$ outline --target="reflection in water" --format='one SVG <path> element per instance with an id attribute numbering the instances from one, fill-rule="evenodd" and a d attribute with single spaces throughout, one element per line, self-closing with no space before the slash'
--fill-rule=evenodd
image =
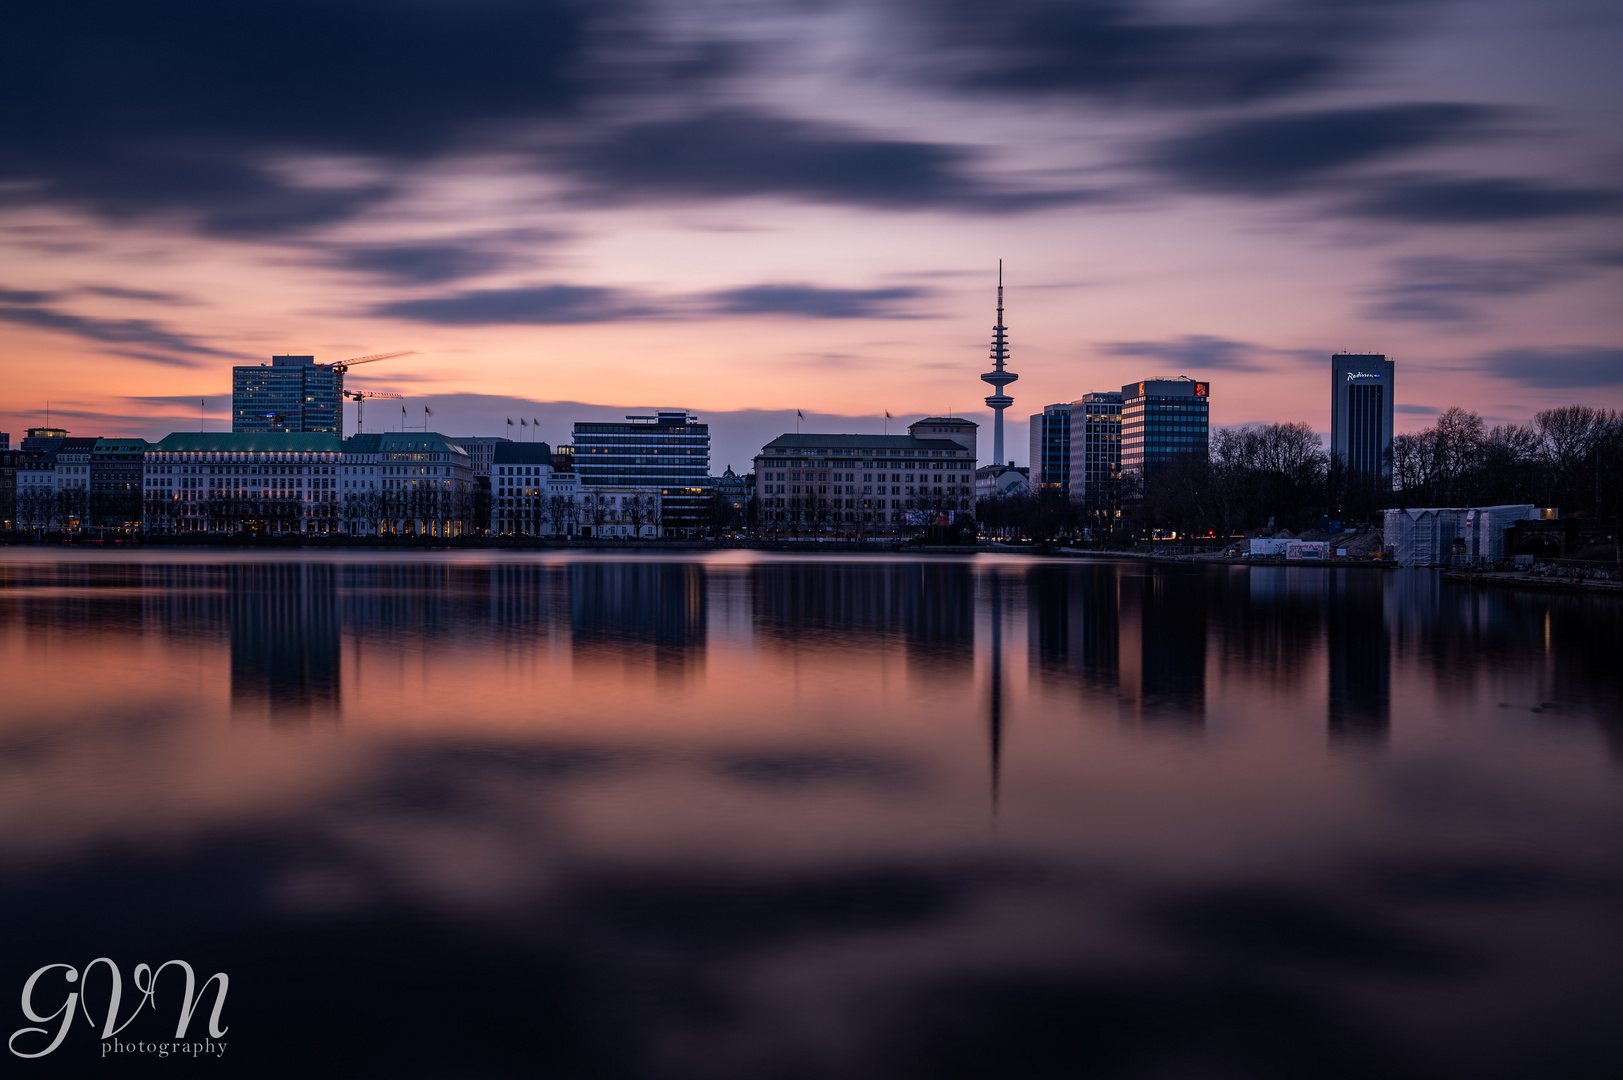
<path id="1" fill-rule="evenodd" d="M 1181 568 L 1151 566 L 1142 579 L 1140 620 L 1141 644 L 1140 655 L 1141 703 L 1145 710 L 1143 718 L 1200 725 L 1205 715 L 1206 655 L 1206 587 L 1200 576 Z"/>
<path id="2" fill-rule="evenodd" d="M 1004 693 L 1003 684 L 1003 594 L 1005 586 L 1001 576 L 995 568 L 986 577 L 990 598 L 990 664 L 988 693 L 989 711 L 988 717 L 991 807 L 995 818 L 998 809 L 1001 779 Z"/>
<path id="3" fill-rule="evenodd" d="M 340 709 L 340 623 L 336 575 L 332 566 L 323 564 L 269 563 L 229 566 L 227 572 L 231 666 L 231 697 L 234 715 L 266 708 L 272 720 L 337 719 Z"/>
<path id="4" fill-rule="evenodd" d="M 220 560 L 170 555 L 124 564 L 22 553 L 0 568 L 0 920 L 29 932 L 0 937 L 0 987 L 59 956 L 170 954 L 230 975 L 245 1075 L 740 1077 L 1339 1076 L 1503 1078 L 1618 1075 L 1623 927 L 1619 605 L 1581 598 L 1457 589 L 1430 572 L 1200 566 L 1093 560 L 473 557 Z M 86 1030 L 60 1052 L 60 1075 L 90 1075 L 98 1043 Z M 1377 755 L 1326 753 L 1329 741 L 1383 747 Z M 345 725 L 229 722 L 244 715 Z M 1203 738 L 1145 738 L 1150 729 L 1202 732 Z"/>
<path id="5" fill-rule="evenodd" d="M 964 685 L 972 681 L 974 660 L 974 576 L 969 566 L 955 561 L 942 563 L 769 563 L 756 565 L 750 571 L 756 639 L 765 647 L 793 651 L 802 649 L 869 650 L 903 647 L 909 666 L 919 678 Z"/>
<path id="6" fill-rule="evenodd" d="M 610 658 L 626 661 L 651 660 L 659 678 L 678 683 L 703 663 L 706 644 L 707 617 L 705 577 L 697 565 L 681 563 L 632 563 L 606 561 L 574 564 L 568 570 L 572 642 L 578 663 L 597 663 Z"/>
<path id="7" fill-rule="evenodd" d="M 1329 735 L 1333 742 L 1381 745 L 1385 742 L 1390 721 L 1391 655 L 1384 603 L 1387 575 L 1360 571 L 1337 570 L 1327 582 L 1328 719 Z"/>
<path id="8" fill-rule="evenodd" d="M 1091 563 L 1079 566 L 1036 566 L 1026 574 L 1028 623 L 1028 656 L 1042 680 L 1058 684 L 1075 683 L 1078 688 L 1114 691 L 1119 684 L 1121 565 Z"/>

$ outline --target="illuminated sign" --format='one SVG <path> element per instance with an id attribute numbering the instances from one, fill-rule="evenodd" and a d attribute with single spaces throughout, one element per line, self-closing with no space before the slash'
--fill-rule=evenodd
<path id="1" fill-rule="evenodd" d="M 1346 375 L 1346 381 L 1351 381 L 1367 379 L 1378 379 L 1382 377 L 1379 373 L 1355 372 L 1348 372 Z"/>
<path id="2" fill-rule="evenodd" d="M 1209 392 L 1209 383 L 1201 382 L 1195 383 L 1195 396 L 1200 397 L 1208 396 Z"/>

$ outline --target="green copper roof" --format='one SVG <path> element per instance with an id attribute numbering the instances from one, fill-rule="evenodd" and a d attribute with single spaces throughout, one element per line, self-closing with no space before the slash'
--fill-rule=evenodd
<path id="1" fill-rule="evenodd" d="M 338 438 L 332 434 L 310 433 L 229 433 L 177 432 L 172 433 L 150 447 L 150 451 L 168 453 L 304 453 L 308 452 L 335 453 L 341 452 L 342 446 Z"/>
<path id="2" fill-rule="evenodd" d="M 344 440 L 343 449 L 349 453 L 397 453 L 412 452 L 453 453 L 466 454 L 465 450 L 452 439 L 436 432 L 408 432 L 359 433 Z"/>

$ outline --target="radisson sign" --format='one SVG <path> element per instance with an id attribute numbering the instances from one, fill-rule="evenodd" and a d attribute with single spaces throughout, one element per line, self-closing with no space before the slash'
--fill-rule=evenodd
<path id="1" fill-rule="evenodd" d="M 1378 379 L 1382 377 L 1379 373 L 1355 372 L 1348 372 L 1346 375 L 1346 381 L 1353 381 L 1367 379 Z"/>

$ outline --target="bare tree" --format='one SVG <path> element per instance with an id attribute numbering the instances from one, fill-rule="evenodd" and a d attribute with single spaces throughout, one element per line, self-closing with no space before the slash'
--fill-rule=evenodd
<path id="1" fill-rule="evenodd" d="M 624 516 L 632 526 L 633 535 L 640 538 L 642 534 L 642 529 L 648 518 L 647 508 L 641 495 L 633 494 L 622 498 Z"/>
<path id="2" fill-rule="evenodd" d="M 603 526 L 609 515 L 609 498 L 601 493 L 588 493 L 585 497 L 585 510 L 588 521 L 592 524 L 594 538 L 600 538 Z"/>

